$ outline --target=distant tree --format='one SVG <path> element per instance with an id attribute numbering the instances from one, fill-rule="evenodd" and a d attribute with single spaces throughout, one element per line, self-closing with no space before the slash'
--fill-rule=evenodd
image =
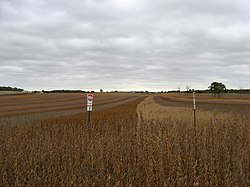
<path id="1" fill-rule="evenodd" d="M 103 89 L 100 89 L 100 93 L 104 92 L 103 91 Z"/>
<path id="2" fill-rule="evenodd" d="M 49 91 L 44 91 L 44 93 L 86 93 L 86 91 L 78 90 L 53 90 Z"/>
<path id="3" fill-rule="evenodd" d="M 180 87 L 177 88 L 178 90 L 179 93 L 181 90 L 181 88 Z"/>
<path id="4" fill-rule="evenodd" d="M 219 82 L 221 83 L 217 82 L 213 82 L 208 88 L 209 88 L 213 98 L 217 97 L 216 96 L 217 93 L 218 98 L 222 95 L 223 98 L 223 94 L 226 90 L 226 87 L 223 83 Z"/>
<path id="5" fill-rule="evenodd" d="M 190 85 L 186 85 L 186 89 L 187 95 L 190 91 L 191 93 L 191 86 Z"/>
<path id="6" fill-rule="evenodd" d="M 8 86 L 9 87 L 4 86 L 0 86 L 0 91 L 16 91 L 21 92 L 25 90 L 20 88 L 14 87 L 15 88 Z"/>
<path id="7" fill-rule="evenodd" d="M 242 96 L 243 86 L 242 88 L 241 86 L 239 90 L 240 96 L 241 98 Z"/>

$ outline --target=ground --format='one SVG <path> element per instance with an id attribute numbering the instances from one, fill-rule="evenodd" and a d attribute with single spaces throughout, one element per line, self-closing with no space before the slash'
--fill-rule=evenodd
<path id="1" fill-rule="evenodd" d="M 228 94 L 219 99 L 212 99 L 210 95 L 197 94 L 196 125 L 193 120 L 192 94 L 148 94 L 100 93 L 94 95 L 94 110 L 92 114 L 92 124 L 87 123 L 86 100 L 86 94 L 6 94 L 0 96 L 0 130 L 1 134 L 0 141 L 0 183 L 4 186 L 46 186 L 50 185 L 61 186 L 68 186 L 72 185 L 79 186 L 141 186 L 145 185 L 158 186 L 250 186 L 250 96 L 246 95 Z"/>

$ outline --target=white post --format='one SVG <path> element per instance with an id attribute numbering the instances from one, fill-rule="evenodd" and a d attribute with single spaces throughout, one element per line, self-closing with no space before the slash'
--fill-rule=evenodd
<path id="1" fill-rule="evenodd" d="M 195 92 L 193 92 L 193 108 L 195 111 L 196 107 L 196 103 L 195 96 Z"/>
<path id="2" fill-rule="evenodd" d="M 196 105 L 195 92 L 193 92 L 193 103 L 194 117 L 194 126 L 196 129 Z"/>
<path id="3" fill-rule="evenodd" d="M 88 119 L 88 123 L 90 126 L 92 122 L 91 121 L 91 114 L 93 105 L 93 101 L 94 95 L 92 94 L 87 94 L 87 105 Z"/>

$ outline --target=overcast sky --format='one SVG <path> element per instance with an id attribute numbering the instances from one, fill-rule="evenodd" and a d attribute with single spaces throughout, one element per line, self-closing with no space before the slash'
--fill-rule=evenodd
<path id="1" fill-rule="evenodd" d="M 187 84 L 196 89 L 205 89 L 214 81 L 220 81 L 230 88 L 250 88 L 250 0 L 211 0 L 207 1 L 197 0 L 53 0 L 0 0 L 0 86 L 15 86 L 30 90 L 70 89 L 97 90 L 101 88 L 105 90 L 145 90 L 156 91 L 176 89 L 180 87 L 184 91 Z"/>

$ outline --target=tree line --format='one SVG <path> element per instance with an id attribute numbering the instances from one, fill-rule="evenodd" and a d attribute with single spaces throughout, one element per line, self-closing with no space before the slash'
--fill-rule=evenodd
<path id="1" fill-rule="evenodd" d="M 9 86 L 5 87 L 7 86 L 0 86 L 0 91 L 16 91 L 21 92 L 25 90 L 20 88 L 14 87 L 14 88 Z"/>
<path id="2" fill-rule="evenodd" d="M 192 93 L 194 91 L 197 93 L 211 93 L 212 97 L 214 98 L 219 97 L 217 98 L 223 97 L 223 94 L 226 93 L 237 93 L 241 95 L 244 94 L 250 94 L 250 89 L 227 89 L 225 84 L 224 84 L 221 82 L 212 82 L 208 89 L 202 90 L 197 90 L 191 89 L 191 86 L 186 86 L 186 91 L 181 91 L 180 87 L 179 86 L 177 90 L 165 91 L 161 91 L 157 93 Z M 32 93 L 76 93 L 86 93 L 90 92 L 94 93 L 96 91 L 92 91 L 74 90 L 53 90 L 49 91 L 44 90 L 40 91 L 32 91 Z M 25 90 L 20 88 L 7 86 L 0 86 L 0 91 L 13 91 L 22 92 Z M 127 93 L 155 93 L 157 92 L 150 92 L 146 90 L 147 91 L 127 91 Z M 104 89 L 100 89 L 101 94 L 103 90 Z M 113 91 L 114 93 L 119 92 L 117 91 Z"/>

